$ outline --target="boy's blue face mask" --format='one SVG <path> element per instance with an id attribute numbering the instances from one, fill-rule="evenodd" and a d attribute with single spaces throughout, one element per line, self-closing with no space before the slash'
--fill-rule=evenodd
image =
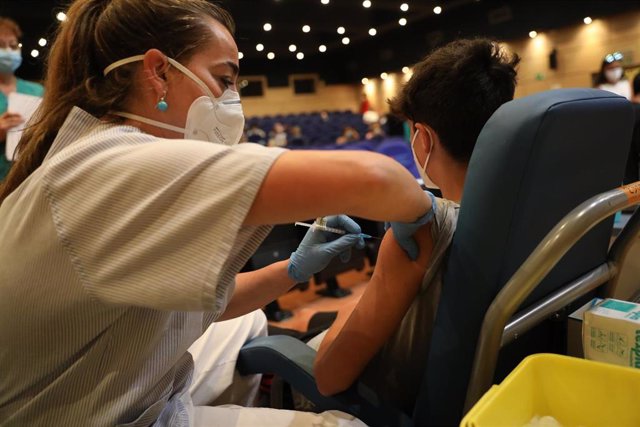
<path id="1" fill-rule="evenodd" d="M 20 66 L 22 62 L 22 57 L 20 49 L 16 50 L 4 48 L 0 48 L 0 74 L 10 74 L 16 71 Z"/>

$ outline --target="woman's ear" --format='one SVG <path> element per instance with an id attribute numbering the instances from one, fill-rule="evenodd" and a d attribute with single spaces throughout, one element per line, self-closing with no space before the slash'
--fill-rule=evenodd
<path id="1" fill-rule="evenodd" d="M 166 56 L 162 52 L 157 49 L 150 49 L 145 53 L 143 63 L 143 71 L 145 79 L 157 96 L 160 97 L 167 93 L 167 83 L 166 74 L 169 64 Z"/>

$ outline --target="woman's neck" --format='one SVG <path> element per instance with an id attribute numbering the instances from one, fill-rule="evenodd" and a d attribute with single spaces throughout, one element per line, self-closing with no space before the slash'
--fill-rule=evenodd
<path id="1" fill-rule="evenodd" d="M 15 87 L 16 83 L 17 83 L 17 79 L 13 73 L 0 73 L 0 86 L 7 87 Z"/>

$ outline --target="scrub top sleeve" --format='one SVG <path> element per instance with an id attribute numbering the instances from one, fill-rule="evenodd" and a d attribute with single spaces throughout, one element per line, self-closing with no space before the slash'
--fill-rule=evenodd
<path id="1" fill-rule="evenodd" d="M 58 235 L 65 247 L 87 293 L 103 303 L 165 310 L 212 311 L 216 317 L 223 312 L 233 289 L 235 275 L 268 232 L 268 227 L 242 227 L 244 220 L 271 165 L 284 150 L 263 148 L 255 144 L 242 144 L 232 147 L 195 141 L 159 140 L 152 143 L 122 146 L 101 150 L 94 145 L 58 156 L 50 167 L 47 177 L 48 194 Z"/>

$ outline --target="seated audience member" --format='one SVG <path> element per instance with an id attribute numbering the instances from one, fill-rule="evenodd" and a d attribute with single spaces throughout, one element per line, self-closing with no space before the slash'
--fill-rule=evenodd
<path id="1" fill-rule="evenodd" d="M 520 59 L 503 51 L 496 43 L 486 39 L 455 41 L 431 53 L 414 68 L 414 74 L 395 99 L 390 101 L 392 112 L 408 120 L 412 128 L 412 147 L 418 170 L 426 183 L 432 180 L 440 187 L 444 199 L 436 199 L 434 219 L 416 233 L 420 254 L 415 262 L 410 260 L 396 242 L 393 233 L 387 232 L 382 242 L 374 273 L 361 298 L 351 313 L 341 312 L 329 330 L 308 343 L 314 348 L 321 339 L 314 367 L 318 387 L 321 393 L 329 395 L 345 390 L 358 378 L 378 393 L 382 401 L 411 413 L 426 366 L 428 348 L 441 290 L 441 273 L 444 255 L 454 234 L 468 163 L 478 135 L 490 116 L 504 103 L 513 98 L 516 82 L 516 66 Z"/>
<path id="2" fill-rule="evenodd" d="M 255 123 L 250 126 L 246 133 L 246 136 L 248 141 L 253 143 L 257 143 L 265 146 L 267 142 L 266 137 L 266 133 Z"/>
<path id="3" fill-rule="evenodd" d="M 270 131 L 268 146 L 273 147 L 283 147 L 287 145 L 287 134 L 285 126 L 281 122 L 276 122 L 273 126 L 271 133 Z"/>
<path id="4" fill-rule="evenodd" d="M 351 142 L 360 141 L 360 136 L 356 129 L 351 126 L 346 126 L 343 130 L 342 135 L 337 138 L 336 144 L 341 145 Z"/>
<path id="5" fill-rule="evenodd" d="M 307 138 L 303 134 L 300 126 L 293 126 L 290 130 L 288 145 L 291 146 L 296 146 L 300 147 L 308 145 Z"/>
<path id="6" fill-rule="evenodd" d="M 640 71 L 635 77 L 633 81 L 633 89 L 634 95 L 632 99 L 635 115 L 635 125 L 625 173 L 624 184 L 629 184 L 640 180 Z"/>
<path id="7" fill-rule="evenodd" d="M 601 64 L 600 70 L 596 80 L 596 87 L 600 89 L 612 92 L 631 100 L 632 96 L 631 86 L 624 74 L 624 70 L 622 65 L 623 55 L 619 52 L 614 52 L 605 56 Z"/>
<path id="8" fill-rule="evenodd" d="M 385 133 L 380 123 L 378 122 L 377 122 L 370 124 L 369 129 L 365 135 L 365 139 L 368 140 L 381 140 L 385 137 Z"/>
<path id="9" fill-rule="evenodd" d="M 326 123 L 327 122 L 330 120 L 329 114 L 326 110 L 322 110 L 320 113 L 320 117 L 321 121 Z"/>

